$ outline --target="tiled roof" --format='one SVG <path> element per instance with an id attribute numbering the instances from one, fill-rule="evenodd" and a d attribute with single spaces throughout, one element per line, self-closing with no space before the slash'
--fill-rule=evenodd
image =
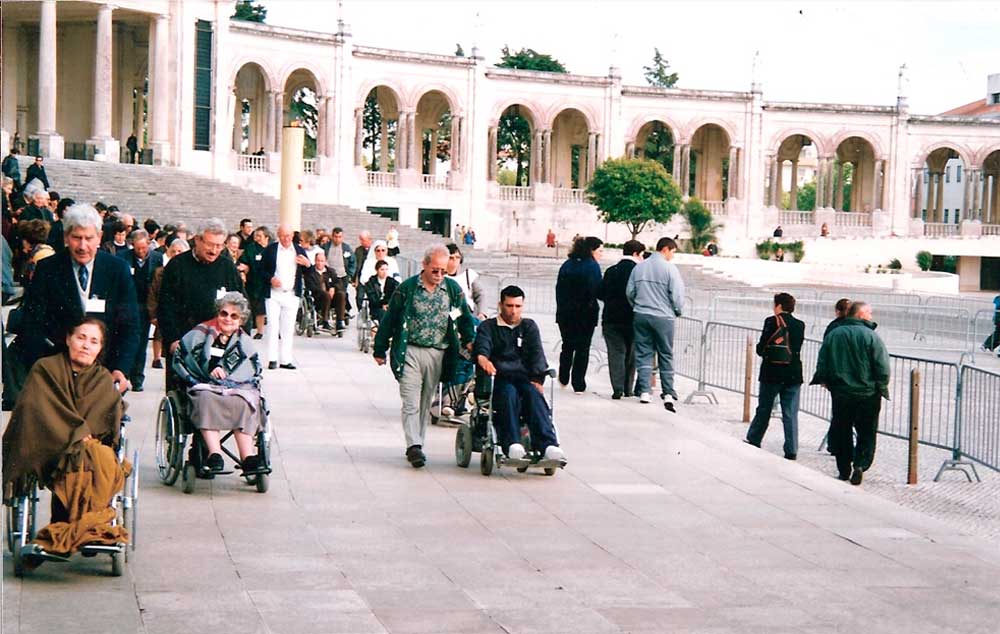
<path id="1" fill-rule="evenodd" d="M 975 101 L 941 113 L 943 115 L 972 116 L 987 116 L 991 117 L 1000 116 L 1000 104 L 987 104 L 985 99 L 980 99 Z"/>

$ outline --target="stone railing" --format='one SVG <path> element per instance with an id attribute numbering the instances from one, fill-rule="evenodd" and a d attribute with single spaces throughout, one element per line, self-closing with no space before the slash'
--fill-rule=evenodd
<path id="1" fill-rule="evenodd" d="M 1000 236 L 1000 224 L 983 224 L 981 227 L 981 235 L 986 236 L 988 235 L 993 236 Z"/>
<path id="2" fill-rule="evenodd" d="M 779 213 L 779 224 L 784 225 L 811 225 L 815 224 L 815 214 L 811 211 L 803 211 L 781 210 Z"/>
<path id="3" fill-rule="evenodd" d="M 843 227 L 869 227 L 872 225 L 871 212 L 841 212 L 837 211 L 835 215 L 835 225 Z"/>
<path id="4" fill-rule="evenodd" d="M 531 187 L 515 186 L 507 186 L 501 185 L 499 188 L 499 200 L 518 201 L 533 201 L 533 192 Z"/>
<path id="5" fill-rule="evenodd" d="M 399 184 L 398 173 L 394 172 L 366 172 L 368 187 L 385 188 L 398 188 Z"/>
<path id="6" fill-rule="evenodd" d="M 553 191 L 553 201 L 556 203 L 562 203 L 585 204 L 588 202 L 586 198 L 586 191 L 581 188 L 555 188 Z"/>
<path id="7" fill-rule="evenodd" d="M 435 175 L 421 174 L 421 189 L 438 190 L 443 190 L 447 189 L 447 184 L 446 180 L 440 179 Z"/>
<path id="8" fill-rule="evenodd" d="M 263 172 L 267 171 L 266 156 L 258 155 L 238 154 L 236 166 L 237 171 L 259 172 Z"/>
<path id="9" fill-rule="evenodd" d="M 727 215 L 727 207 L 725 201 L 703 201 L 703 204 L 708 211 L 713 215 Z"/>
<path id="10" fill-rule="evenodd" d="M 317 167 L 317 160 L 314 158 L 304 158 L 303 161 L 303 173 L 313 175 L 317 174 L 316 165 Z"/>
<path id="11" fill-rule="evenodd" d="M 930 237 L 948 237 L 958 235 L 959 231 L 959 227 L 957 224 L 947 223 L 936 223 L 924 222 L 924 235 Z"/>

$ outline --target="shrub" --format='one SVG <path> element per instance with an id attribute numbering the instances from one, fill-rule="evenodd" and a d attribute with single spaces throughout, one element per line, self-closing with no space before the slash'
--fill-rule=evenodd
<path id="1" fill-rule="evenodd" d="M 902 269 L 902 264 L 898 258 L 893 258 L 888 265 L 889 270 L 895 270 L 897 271 Z"/>
<path id="2" fill-rule="evenodd" d="M 916 261 L 919 268 L 923 271 L 927 271 L 931 268 L 933 261 L 933 255 L 928 251 L 921 251 L 916 254 Z"/>
<path id="3" fill-rule="evenodd" d="M 792 256 L 795 262 L 801 262 L 804 256 L 804 245 L 802 241 L 786 242 L 788 243 L 775 242 L 769 239 L 756 245 L 757 254 L 760 259 L 770 259 L 780 247 L 785 253 L 787 262 L 788 256 Z"/>

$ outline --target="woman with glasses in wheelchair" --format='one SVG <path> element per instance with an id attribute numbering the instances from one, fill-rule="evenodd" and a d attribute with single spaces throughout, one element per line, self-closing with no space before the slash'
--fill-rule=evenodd
<path id="1" fill-rule="evenodd" d="M 90 544 L 114 545 L 128 543 L 128 532 L 116 520 L 116 511 L 110 504 L 116 493 L 121 490 L 132 467 L 126 460 L 119 463 L 115 449 L 120 441 L 124 404 L 109 371 L 98 362 L 106 337 L 105 325 L 99 319 L 84 317 L 66 336 L 66 352 L 42 358 L 32 367 L 3 436 L 3 483 L 5 500 L 23 494 L 35 482 L 52 490 L 51 523 L 39 532 L 32 542 L 48 554 L 66 556 Z"/>
<path id="2" fill-rule="evenodd" d="M 249 304 L 240 292 L 228 292 L 216 301 L 217 313 L 215 318 L 197 325 L 182 338 L 177 352 L 173 357 L 173 369 L 180 383 L 186 387 L 191 406 L 189 420 L 191 427 L 199 431 L 207 457 L 204 461 L 195 461 L 203 478 L 224 471 L 220 432 L 232 431 L 237 446 L 244 475 L 255 473 L 260 467 L 253 443 L 264 417 L 260 391 L 262 365 L 249 336 L 241 330 L 241 324 L 250 316 Z"/>

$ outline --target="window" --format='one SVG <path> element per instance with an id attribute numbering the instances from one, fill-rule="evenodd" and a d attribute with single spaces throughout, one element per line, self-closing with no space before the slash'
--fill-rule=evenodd
<path id="1" fill-rule="evenodd" d="M 213 28 L 212 23 L 202 20 L 196 20 L 195 62 L 194 113 L 194 131 L 193 150 L 211 150 L 212 88 L 213 71 L 212 66 Z"/>
<path id="2" fill-rule="evenodd" d="M 962 165 L 957 165 L 956 168 L 956 182 L 961 183 L 962 179 Z"/>
<path id="3" fill-rule="evenodd" d="M 992 93 L 991 98 L 991 103 L 995 105 L 1000 104 L 1000 92 L 996 92 L 998 93 Z"/>
<path id="4" fill-rule="evenodd" d="M 945 181 L 946 183 L 950 182 L 951 171 L 951 167 L 950 166 L 945 168 Z"/>
<path id="5" fill-rule="evenodd" d="M 949 220 L 949 209 L 945 208 L 947 209 L 944 209 L 943 222 L 948 224 Z"/>
<path id="6" fill-rule="evenodd" d="M 927 181 L 930 179 L 930 173 L 929 168 L 925 168 L 924 171 L 924 180 Z"/>

